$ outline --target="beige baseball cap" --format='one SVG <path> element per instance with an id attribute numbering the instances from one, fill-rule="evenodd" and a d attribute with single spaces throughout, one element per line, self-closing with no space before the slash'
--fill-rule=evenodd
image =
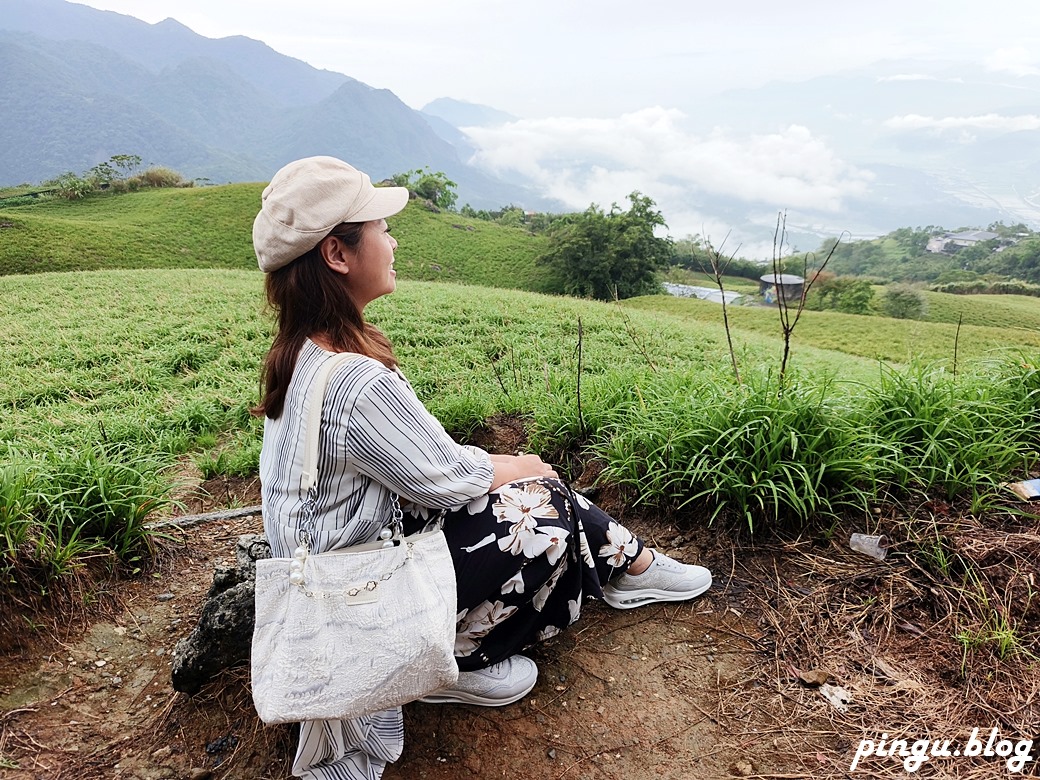
<path id="1" fill-rule="evenodd" d="M 386 218 L 401 211 L 408 204 L 409 190 L 403 187 L 374 187 L 367 175 L 339 159 L 328 156 L 314 156 L 291 162 L 278 171 L 261 195 L 261 208 L 253 224 L 253 244 L 260 269 L 267 274 L 288 264 L 316 246 L 336 226 L 345 222 L 364 222 Z"/>

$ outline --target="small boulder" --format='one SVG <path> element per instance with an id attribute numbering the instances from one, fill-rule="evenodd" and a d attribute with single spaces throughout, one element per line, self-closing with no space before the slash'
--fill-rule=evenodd
<path id="1" fill-rule="evenodd" d="M 196 628 L 186 637 L 178 642 L 173 653 L 172 683 L 175 690 L 191 695 L 197 693 L 202 686 L 222 670 L 248 664 L 255 618 L 255 590 L 256 560 L 271 557 L 270 547 L 264 537 L 256 535 L 244 535 L 239 538 L 236 548 L 236 566 L 232 568 L 221 567 L 216 571 Z"/>

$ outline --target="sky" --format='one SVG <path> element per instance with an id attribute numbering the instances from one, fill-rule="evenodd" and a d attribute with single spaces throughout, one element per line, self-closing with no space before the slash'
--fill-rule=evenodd
<path id="1" fill-rule="evenodd" d="M 170 16 L 208 38 L 242 34 L 265 42 L 275 50 L 393 92 L 414 109 L 442 96 L 492 106 L 521 119 L 496 130 L 474 131 L 479 163 L 493 171 L 519 170 L 573 208 L 620 201 L 635 188 L 655 199 L 675 233 L 725 234 L 727 227 L 690 206 L 691 192 L 722 195 L 786 207 L 838 210 L 846 198 L 869 190 L 871 176 L 837 154 L 827 140 L 796 124 L 753 134 L 739 128 L 689 129 L 699 99 L 733 88 L 759 87 L 776 80 L 799 80 L 884 60 L 967 61 L 1005 77 L 1040 73 L 1040 1 L 1021 0 L 874 0 L 870 3 L 777 0 L 601 0 L 581 3 L 556 0 L 384 0 L 363 3 L 341 0 L 79 0 L 92 7 L 128 14 L 153 24 Z M 891 121 L 922 125 L 942 120 L 952 129 L 971 118 L 892 117 Z M 775 220 L 776 209 L 763 207 L 765 225 Z"/>
<path id="2" fill-rule="evenodd" d="M 341 72 L 376 87 L 390 89 L 415 109 L 440 96 L 487 104 L 528 119 L 556 116 L 607 117 L 655 106 L 670 108 L 687 100 L 729 88 L 759 86 L 775 79 L 798 79 L 884 59 L 907 57 L 938 59 L 958 57 L 1004 63 L 1010 68 L 1040 68 L 1040 4 L 1033 0 L 875 0 L 868 4 L 814 0 L 711 0 L 600 0 L 591 3 L 554 0 L 383 0 L 361 3 L 347 0 L 86 0 L 85 5 L 126 14 L 154 23 L 171 16 L 204 36 L 247 35 L 315 66 Z"/>

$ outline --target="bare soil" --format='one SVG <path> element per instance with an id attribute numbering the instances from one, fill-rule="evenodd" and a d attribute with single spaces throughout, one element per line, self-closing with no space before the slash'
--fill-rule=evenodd
<path id="1" fill-rule="evenodd" d="M 402 759 L 386 771 L 385 778 L 529 778 L 533 780 L 652 778 L 776 778 L 850 777 L 849 764 L 860 740 L 900 736 L 964 739 L 972 726 L 999 726 L 1002 735 L 1021 737 L 1040 723 L 1040 668 L 1025 654 L 998 663 L 978 652 L 971 663 L 985 663 L 982 677 L 965 672 L 963 648 L 951 639 L 933 597 L 909 574 L 893 575 L 894 561 L 879 563 L 848 550 L 840 532 L 829 542 L 791 541 L 753 547 L 716 530 L 682 531 L 666 518 L 628 517 L 617 495 L 596 497 L 656 546 L 683 560 L 703 562 L 714 570 L 717 582 L 709 593 L 691 603 L 618 611 L 589 602 L 579 624 L 531 652 L 541 671 L 535 691 L 515 705 L 499 709 L 414 703 L 405 707 L 406 745 Z M 65 780 L 182 778 L 227 780 L 286 779 L 296 736 L 293 727 L 263 727 L 252 710 L 246 669 L 229 670 L 193 698 L 174 692 L 170 684 L 170 656 L 175 643 L 193 628 L 216 565 L 232 565 L 237 536 L 263 530 L 255 516 L 236 520 L 213 520 L 173 533 L 151 571 L 119 583 L 93 610 L 12 638 L 15 649 L 0 660 L 0 778 Z M 217 481 L 193 490 L 185 511 L 258 504 L 256 480 Z M 1002 777 L 1009 774 L 999 758 L 930 760 L 918 773 L 926 777 Z M 866 777 L 906 777 L 900 758 L 872 757 L 853 774 Z M 1036 519 L 1007 531 L 1040 540 Z M 827 701 L 828 685 L 846 694 L 848 703 Z"/>

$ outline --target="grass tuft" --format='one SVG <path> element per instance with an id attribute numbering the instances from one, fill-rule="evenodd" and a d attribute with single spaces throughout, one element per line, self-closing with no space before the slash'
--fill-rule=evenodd
<path id="1" fill-rule="evenodd" d="M 833 395 L 830 383 L 817 384 L 806 377 L 792 379 L 781 394 L 776 376 L 751 373 L 740 386 L 721 370 L 716 374 L 669 376 L 641 391 L 638 401 L 619 414 L 601 451 L 608 465 L 600 478 L 627 486 L 636 493 L 638 502 L 681 507 L 704 501 L 711 509 L 711 520 L 723 515 L 741 519 L 751 531 L 791 524 L 799 526 L 820 522 L 849 507 L 866 510 L 874 481 L 872 448 L 846 407 Z"/>

